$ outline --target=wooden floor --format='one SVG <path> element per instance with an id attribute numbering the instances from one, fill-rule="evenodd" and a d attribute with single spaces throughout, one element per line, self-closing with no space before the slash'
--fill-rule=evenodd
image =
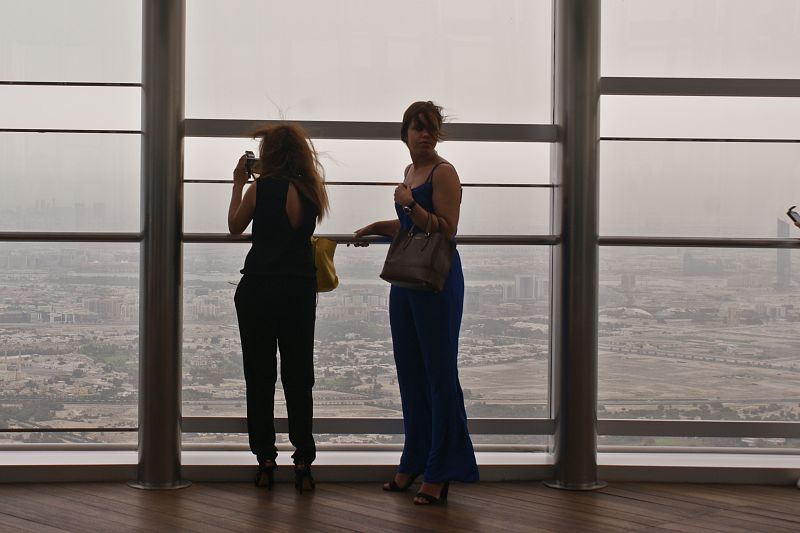
<path id="1" fill-rule="evenodd" d="M 800 490 L 792 486 L 696 485 L 641 483 L 614 483 L 596 492 L 571 492 L 549 489 L 538 483 L 488 483 L 452 486 L 448 505 L 426 508 L 411 505 L 411 493 L 385 493 L 376 484 L 348 483 L 320 483 L 313 494 L 296 495 L 292 485 L 278 484 L 272 492 L 241 483 L 197 483 L 186 489 L 161 492 L 134 490 L 121 483 L 0 484 L 0 531 L 450 531 L 680 531 L 757 532 L 800 531 Z"/>

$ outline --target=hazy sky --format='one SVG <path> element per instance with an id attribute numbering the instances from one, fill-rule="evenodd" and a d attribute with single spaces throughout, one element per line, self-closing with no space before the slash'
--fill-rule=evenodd
<path id="1" fill-rule="evenodd" d="M 541 123 L 550 122 L 551 46 L 551 2 L 547 0 L 454 0 L 393 2 L 370 0 L 285 2 L 188 0 L 187 27 L 186 114 L 189 118 L 279 118 L 316 120 L 399 121 L 406 106 L 415 99 L 432 99 L 443 105 L 454 122 Z M 775 236 L 775 221 L 789 205 L 800 203 L 800 144 L 607 142 L 601 144 L 601 234 L 716 236 Z M 800 0 L 603 0 L 601 71 L 605 76 L 800 78 Z M 139 228 L 139 137 L 116 135 L 0 134 L 0 230 L 74 230 L 91 219 L 101 231 L 132 231 Z M 26 1 L 0 0 L 0 80 L 139 81 L 141 68 L 141 4 L 134 0 Z M 605 97 L 601 103 L 601 134 L 610 136 L 762 138 L 800 139 L 800 99 Z M 140 128 L 139 89 L 131 88 L 0 87 L 0 128 Z M 460 234 L 546 233 L 550 214 L 548 189 L 467 189 L 465 193 Z M 549 146 L 541 144 L 447 142 L 439 150 L 456 165 L 464 182 L 549 182 Z M 317 141 L 329 180 L 397 181 L 408 158 L 401 141 Z M 346 233 L 371 220 L 392 216 L 391 187 L 332 187 L 333 217 L 319 232 Z M 227 179 L 236 157 L 253 143 L 233 139 L 186 139 L 186 179 Z M 185 191 L 186 231 L 225 231 L 228 186 L 187 185 Z"/>

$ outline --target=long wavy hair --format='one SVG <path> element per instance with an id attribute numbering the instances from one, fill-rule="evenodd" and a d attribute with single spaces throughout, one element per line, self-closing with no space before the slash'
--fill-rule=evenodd
<path id="1" fill-rule="evenodd" d="M 266 127 L 253 133 L 254 140 L 260 138 L 259 155 L 262 171 L 261 178 L 280 177 L 287 177 L 298 191 L 317 208 L 317 221 L 321 221 L 329 211 L 329 202 L 324 180 L 324 170 L 319 161 L 317 153 L 308 135 L 301 126 L 291 123 L 283 123 Z"/>

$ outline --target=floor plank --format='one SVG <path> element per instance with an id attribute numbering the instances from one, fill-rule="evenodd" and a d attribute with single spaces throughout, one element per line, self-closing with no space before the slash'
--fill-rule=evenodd
<path id="1" fill-rule="evenodd" d="M 553 531 L 686 533 L 707 532 L 800 531 L 800 492 L 792 486 L 707 485 L 652 483 L 614 483 L 598 491 L 578 492 L 551 490 L 538 482 L 452 484 L 447 504 L 425 508 L 411 504 L 418 483 L 405 493 L 388 493 L 375 483 L 319 483 L 315 492 L 299 495 L 290 484 L 279 483 L 272 492 L 244 483 L 195 483 L 189 488 L 171 491 L 146 491 L 133 489 L 122 483 L 0 484 L 0 531 L 106 531 L 116 533 L 127 531 L 259 531 L 294 532 L 417 531 L 427 533 L 442 531 L 506 531 L 510 532 Z"/>

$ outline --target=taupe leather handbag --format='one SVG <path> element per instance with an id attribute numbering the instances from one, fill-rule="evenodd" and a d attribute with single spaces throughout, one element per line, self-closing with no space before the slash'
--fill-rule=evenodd
<path id="1" fill-rule="evenodd" d="M 442 232 L 430 233 L 431 215 L 429 212 L 425 232 L 415 231 L 415 225 L 408 232 L 400 230 L 394 238 L 389 248 L 380 277 L 393 285 L 405 288 L 427 291 L 438 292 L 443 288 L 451 267 L 452 256 L 456 246 L 455 242 Z"/>

